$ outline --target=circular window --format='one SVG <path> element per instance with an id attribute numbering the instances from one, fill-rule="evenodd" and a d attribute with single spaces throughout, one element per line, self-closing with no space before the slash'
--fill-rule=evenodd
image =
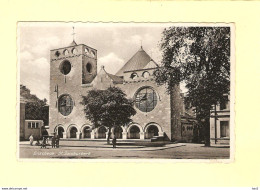
<path id="1" fill-rule="evenodd" d="M 73 48 L 72 52 L 73 54 L 77 54 L 78 50 L 75 48 Z"/>
<path id="2" fill-rule="evenodd" d="M 62 63 L 60 66 L 60 70 L 62 74 L 67 75 L 71 70 L 71 63 L 68 61 L 66 60 L 63 62 Z"/>
<path id="3" fill-rule="evenodd" d="M 142 75 L 144 78 L 148 78 L 150 75 L 148 71 L 144 71 Z"/>
<path id="4" fill-rule="evenodd" d="M 72 112 L 73 107 L 73 103 L 72 98 L 68 95 L 62 95 L 58 100 L 58 110 L 62 115 L 67 116 Z"/>
<path id="5" fill-rule="evenodd" d="M 155 91 L 150 87 L 145 87 L 137 91 L 135 98 L 135 106 L 140 110 L 144 112 L 148 112 L 152 111 L 155 107 L 157 103 L 157 96 Z"/>
<path id="6" fill-rule="evenodd" d="M 63 53 L 65 56 L 69 54 L 69 52 L 66 48 L 66 51 L 65 49 Z"/>
<path id="7" fill-rule="evenodd" d="M 91 73 L 92 71 L 92 64 L 91 63 L 87 63 L 86 67 L 87 71 L 87 72 Z"/>

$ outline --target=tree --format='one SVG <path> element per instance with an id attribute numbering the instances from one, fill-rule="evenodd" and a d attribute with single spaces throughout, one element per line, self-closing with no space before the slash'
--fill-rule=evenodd
<path id="1" fill-rule="evenodd" d="M 209 126 L 210 110 L 212 106 L 223 100 L 223 95 L 229 93 L 230 89 L 230 27 L 171 27 L 163 30 L 160 46 L 163 53 L 162 66 L 155 73 L 157 84 L 166 84 L 167 90 L 169 93 L 173 86 L 183 82 L 186 84 L 187 92 L 186 99 L 192 107 L 195 107 L 196 115 L 199 122 L 201 124 L 207 146 L 209 143 Z"/>
<path id="2" fill-rule="evenodd" d="M 133 101 L 126 98 L 126 94 L 120 89 L 116 87 L 110 87 L 105 90 L 98 90 L 94 89 L 88 92 L 88 96 L 82 96 L 83 100 L 82 103 L 84 106 L 85 117 L 93 123 L 94 128 L 97 128 L 103 126 L 107 127 L 108 129 L 107 143 L 110 144 L 109 140 L 111 135 L 111 129 L 125 125 L 131 122 L 131 116 L 135 115 L 136 112 L 133 106 Z"/>
<path id="3" fill-rule="evenodd" d="M 29 89 L 25 86 L 24 85 L 20 85 L 20 96 L 21 96 L 28 100 L 28 101 L 25 106 L 25 119 L 30 120 L 42 120 L 44 121 L 44 125 L 48 125 L 49 123 L 49 108 L 47 104 L 47 100 L 44 98 L 43 100 L 39 99 L 36 95 L 31 94 Z"/>

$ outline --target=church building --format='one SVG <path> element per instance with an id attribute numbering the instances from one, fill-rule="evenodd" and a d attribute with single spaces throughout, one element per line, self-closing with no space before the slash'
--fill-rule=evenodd
<path id="1" fill-rule="evenodd" d="M 187 123 L 185 120 L 185 125 L 182 125 L 183 116 L 185 115 L 184 102 L 179 86 L 175 86 L 170 94 L 166 93 L 166 89 L 164 85 L 157 85 L 155 81 L 153 73 L 159 66 L 145 51 L 142 47 L 133 55 L 115 75 L 107 73 L 103 65 L 97 74 L 97 50 L 84 44 L 77 44 L 74 40 L 69 46 L 57 49 L 50 50 L 50 99 L 49 122 L 50 132 L 55 133 L 64 139 L 72 138 L 81 139 L 105 139 L 107 135 L 108 131 L 106 127 L 93 128 L 92 123 L 85 118 L 84 111 L 84 107 L 81 103 L 82 99 L 82 95 L 86 95 L 92 89 L 105 89 L 111 86 L 115 86 L 120 88 L 127 94 L 128 98 L 132 98 L 135 102 L 134 106 L 137 112 L 132 119 L 134 121 L 126 126 L 122 126 L 115 131 L 112 129 L 118 139 L 138 139 L 142 140 L 147 139 L 162 138 L 173 141 L 191 141 L 192 137 L 193 123 Z M 189 132 L 185 133 L 186 127 L 189 128 Z"/>

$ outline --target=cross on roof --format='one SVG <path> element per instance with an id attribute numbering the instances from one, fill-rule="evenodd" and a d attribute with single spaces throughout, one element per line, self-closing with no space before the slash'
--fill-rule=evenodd
<path id="1" fill-rule="evenodd" d="M 72 32 L 73 37 L 73 41 L 75 41 L 74 37 L 76 33 L 74 31 L 74 26 L 72 27 L 73 29 L 73 34 Z"/>

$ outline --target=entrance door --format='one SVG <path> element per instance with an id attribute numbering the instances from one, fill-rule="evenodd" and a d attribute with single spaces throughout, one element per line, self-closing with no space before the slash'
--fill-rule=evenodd
<path id="1" fill-rule="evenodd" d="M 106 128 L 104 127 L 100 127 L 98 130 L 98 138 L 106 138 Z"/>
<path id="2" fill-rule="evenodd" d="M 158 136 L 158 132 L 159 132 L 157 127 L 153 125 L 150 125 L 147 130 L 147 134 L 148 132 L 147 137 L 149 139 L 155 137 L 153 136 Z"/>
<path id="3" fill-rule="evenodd" d="M 76 138 L 77 128 L 76 127 L 72 127 L 70 131 L 70 138 Z"/>
<path id="4" fill-rule="evenodd" d="M 63 134 L 64 130 L 62 127 L 58 127 L 58 134 L 59 138 L 63 138 Z"/>
<path id="5" fill-rule="evenodd" d="M 91 131 L 90 127 L 85 127 L 83 131 L 83 138 L 91 138 Z"/>
<path id="6" fill-rule="evenodd" d="M 130 130 L 130 139 L 140 139 L 140 135 L 139 132 L 140 134 L 140 129 L 136 126 L 132 126 Z"/>

